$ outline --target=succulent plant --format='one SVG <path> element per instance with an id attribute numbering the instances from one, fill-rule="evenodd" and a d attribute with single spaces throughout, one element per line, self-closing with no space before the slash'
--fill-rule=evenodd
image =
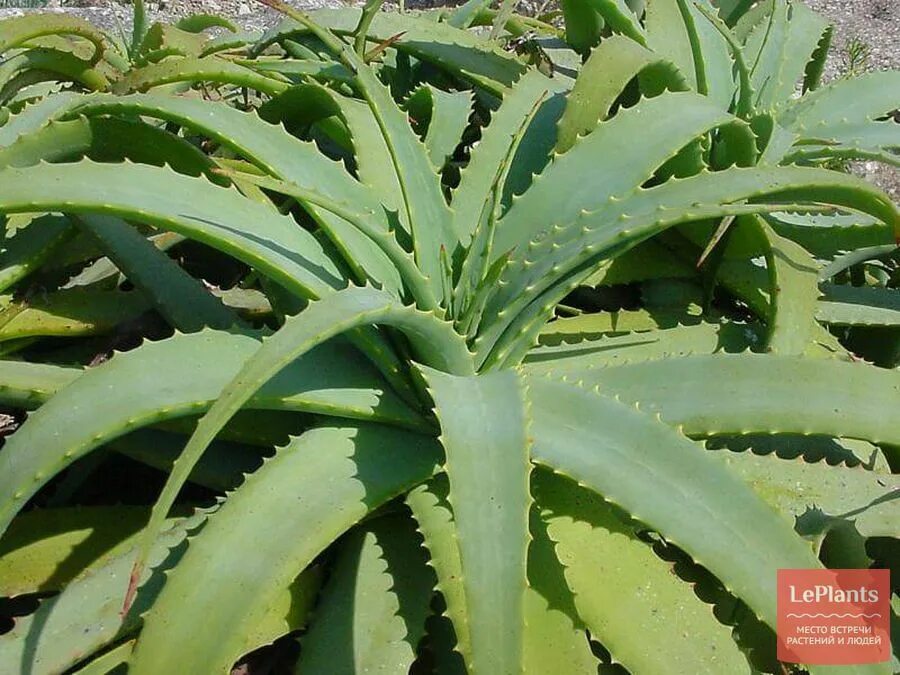
<path id="1" fill-rule="evenodd" d="M 107 37 L 70 19 L 0 22 L 0 48 L 19 69 L 5 84 L 0 130 L 0 209 L 7 233 L 0 259 L 0 404 L 28 414 L 0 451 L 0 591 L 8 598 L 50 593 L 0 637 L 3 672 L 220 673 L 276 640 L 298 673 L 689 673 L 782 672 L 774 657 L 775 569 L 884 565 L 896 556 L 899 377 L 897 206 L 880 190 L 833 167 L 835 158 L 898 163 L 897 72 L 874 73 L 818 87 L 831 29 L 799 2 L 564 2 L 565 29 L 472 1 L 454 10 L 394 14 L 367 8 L 302 13 L 272 0 L 289 18 L 263 36 L 201 37 L 213 18 L 145 29 L 139 15 L 131 44 L 116 51 Z M 846 667 L 847 673 L 890 673 L 890 663 Z M 76 72 L 59 65 L 74 58 L 91 64 Z M 110 68 L 101 87 L 83 75 Z"/>

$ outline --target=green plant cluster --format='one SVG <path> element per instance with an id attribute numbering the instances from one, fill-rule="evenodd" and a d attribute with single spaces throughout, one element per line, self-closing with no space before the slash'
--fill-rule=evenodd
<path id="1" fill-rule="evenodd" d="M 0 594 L 11 627 L 0 639 L 0 673 L 226 674 L 237 663 L 255 672 L 513 675 L 786 673 L 775 659 L 776 569 L 897 565 L 900 440 L 900 212 L 888 195 L 857 177 L 829 168 L 850 160 L 900 161 L 900 72 L 875 72 L 819 86 L 832 28 L 797 0 L 563 0 L 559 17 L 530 18 L 474 0 L 452 10 L 382 13 L 378 5 L 303 13 L 271 0 L 287 17 L 266 34 L 246 34 L 214 15 L 150 26 L 138 1 L 132 35 L 113 37 L 73 17 L 34 15 L 0 22 L 0 402 L 8 412 L 0 466 Z M 894 672 L 897 660 L 842 669 L 859 675 Z"/>

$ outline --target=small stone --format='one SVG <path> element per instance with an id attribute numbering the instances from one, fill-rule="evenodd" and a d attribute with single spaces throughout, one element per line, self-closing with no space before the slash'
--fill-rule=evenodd
<path id="1" fill-rule="evenodd" d="M 244 3 L 240 3 L 238 10 L 238 16 L 245 16 L 251 13 L 251 9 L 248 4 Z"/>

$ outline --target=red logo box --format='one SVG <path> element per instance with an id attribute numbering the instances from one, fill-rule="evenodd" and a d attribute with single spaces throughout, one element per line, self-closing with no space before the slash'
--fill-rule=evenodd
<path id="1" fill-rule="evenodd" d="M 783 662 L 816 665 L 846 665 L 884 662 L 890 660 L 890 582 L 888 570 L 824 569 L 782 569 L 777 571 L 777 658 Z"/>

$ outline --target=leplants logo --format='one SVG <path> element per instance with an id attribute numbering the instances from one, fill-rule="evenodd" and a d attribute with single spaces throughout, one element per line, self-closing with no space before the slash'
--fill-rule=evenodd
<path id="1" fill-rule="evenodd" d="M 777 656 L 780 661 L 816 665 L 845 665 L 884 662 L 890 659 L 889 623 L 890 619 L 890 583 L 888 570 L 824 569 L 778 569 L 777 584 L 778 615 L 777 620 Z"/>

